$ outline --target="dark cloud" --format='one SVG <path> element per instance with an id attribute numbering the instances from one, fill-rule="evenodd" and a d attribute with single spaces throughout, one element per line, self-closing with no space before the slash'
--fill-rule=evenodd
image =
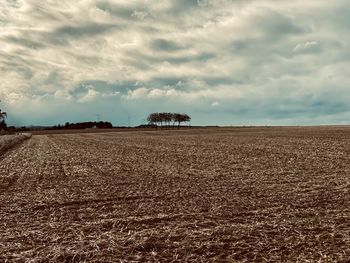
<path id="1" fill-rule="evenodd" d="M 192 62 L 202 62 L 202 63 L 206 62 L 211 59 L 215 58 L 217 56 L 213 53 L 206 52 L 201 54 L 195 55 L 172 57 L 164 57 L 160 58 L 160 60 L 165 61 L 167 61 L 173 64 L 194 63 Z"/>
<path id="2" fill-rule="evenodd" d="M 153 49 L 156 51 L 164 51 L 168 52 L 177 51 L 185 48 L 181 45 L 175 42 L 164 39 L 156 39 L 152 41 L 150 45 L 152 49 Z"/>
<path id="3" fill-rule="evenodd" d="M 16 0 L 6 0 L 6 1 L 10 7 L 18 8 L 20 5 L 20 1 Z"/>
<path id="4" fill-rule="evenodd" d="M 171 64 L 180 64 L 190 63 L 188 64 L 195 63 L 205 63 L 212 59 L 216 58 L 216 54 L 208 52 L 203 53 L 194 55 L 178 55 L 174 56 L 172 52 L 167 53 L 161 52 L 160 53 L 158 49 L 156 56 L 146 55 L 136 51 L 130 52 L 130 57 L 125 61 L 129 63 L 133 66 L 142 69 L 150 69 L 154 65 L 165 62 L 169 62 Z"/>
<path id="5" fill-rule="evenodd" d="M 78 25 L 70 26 L 72 25 L 63 26 L 56 29 L 52 32 L 50 33 L 51 37 L 60 38 L 69 38 L 76 39 L 86 37 L 93 37 L 98 35 L 103 34 L 109 31 L 120 28 L 120 26 L 113 24 L 91 23 L 87 23 L 89 24 Z"/>
<path id="6" fill-rule="evenodd" d="M 289 36 L 294 35 L 304 34 L 312 30 L 300 24 L 300 22 L 283 14 L 278 13 L 274 12 L 267 12 L 267 14 L 262 17 L 257 16 L 254 20 L 254 24 L 256 24 L 258 29 L 262 30 L 262 32 L 266 34 L 265 37 L 275 41 Z"/>
<path id="7" fill-rule="evenodd" d="M 26 37 L 21 37 L 9 36 L 4 39 L 5 42 L 10 42 L 17 45 L 33 49 L 40 49 L 48 47 L 42 42 L 41 42 L 34 40 L 28 39 L 31 37 L 24 38 Z"/>
<path id="8" fill-rule="evenodd" d="M 169 13 L 173 13 L 176 14 L 185 12 L 190 11 L 194 11 L 192 10 L 199 7 L 199 1 L 197 0 L 178 0 L 176 1 L 171 1 L 171 6 L 169 10 Z"/>
<path id="9" fill-rule="evenodd" d="M 158 88 L 161 87 L 170 86 L 174 87 L 174 86 L 178 85 L 178 87 L 180 87 L 182 86 L 177 84 L 179 84 L 187 82 L 189 80 L 186 78 L 174 77 L 170 77 L 162 76 L 164 77 L 159 77 L 155 78 L 150 82 L 150 86 L 154 86 Z"/>
<path id="10" fill-rule="evenodd" d="M 239 79 L 239 76 L 235 78 L 233 77 L 214 77 L 210 76 L 208 77 L 204 77 L 203 80 L 206 84 L 210 86 L 225 85 L 236 85 L 243 84 L 243 81 Z"/>
<path id="11" fill-rule="evenodd" d="M 114 30 L 121 29 L 119 25 L 114 24 L 96 23 L 84 23 L 79 25 L 66 25 L 55 28 L 48 32 L 37 32 L 36 34 L 38 39 L 40 39 L 44 42 L 47 42 L 48 45 L 54 45 L 69 46 L 71 41 L 75 40 L 79 40 L 81 39 L 99 37 L 97 36 L 109 33 Z"/>

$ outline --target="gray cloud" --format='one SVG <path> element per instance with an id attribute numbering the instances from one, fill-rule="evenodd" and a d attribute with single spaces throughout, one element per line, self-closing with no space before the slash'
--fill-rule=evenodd
<path id="1" fill-rule="evenodd" d="M 51 31 L 51 35 L 59 38 L 64 37 L 76 38 L 87 37 L 92 37 L 97 35 L 102 34 L 112 29 L 118 28 L 118 26 L 113 24 L 105 24 L 89 23 L 91 24 L 87 24 L 75 26 L 63 26 L 58 28 L 52 32 Z"/>
<path id="2" fill-rule="evenodd" d="M 79 25 L 71 26 L 73 25 L 68 25 L 60 27 L 46 34 L 43 34 L 42 39 L 46 39 L 54 44 L 58 44 L 65 45 L 69 44 L 69 41 L 74 40 L 85 38 L 90 38 L 107 33 L 108 31 L 115 30 L 121 28 L 117 25 L 113 24 L 89 23 L 87 24 Z"/>
<path id="3" fill-rule="evenodd" d="M 125 123 L 125 116 L 131 116 L 135 124 L 140 123 L 150 111 L 185 111 L 194 116 L 194 124 L 293 124 L 346 123 L 350 119 L 349 92 L 349 50 L 348 17 L 350 10 L 347 0 L 338 0 L 330 2 L 314 0 L 307 1 L 297 0 L 292 2 L 267 0 L 211 0 L 151 1 L 147 0 L 127 1 L 97 0 L 73 2 L 68 0 L 56 1 L 22 0 L 22 1 L 0 1 L 0 98 L 9 115 L 9 122 L 15 124 L 51 124 L 62 121 L 89 120 L 97 111 L 116 124 Z M 67 115 L 57 113 L 61 107 L 70 111 Z"/>
<path id="4" fill-rule="evenodd" d="M 156 51 L 168 51 L 168 52 L 180 50 L 185 48 L 174 42 L 168 40 L 162 39 L 154 39 L 151 44 L 151 48 L 155 50 Z"/>
<path id="5" fill-rule="evenodd" d="M 172 1 L 171 5 L 169 9 L 169 13 L 178 14 L 178 13 L 192 11 L 192 9 L 197 8 L 199 7 L 199 3 L 201 3 L 197 0 L 180 0 L 176 1 Z"/>
<path id="6" fill-rule="evenodd" d="M 290 35 L 295 35 L 307 33 L 309 30 L 308 28 L 300 24 L 294 19 L 283 14 L 277 13 L 279 12 L 268 11 L 265 16 L 261 17 L 262 16 L 257 16 L 253 21 L 254 24 L 265 33 L 272 40 L 278 40 L 282 38 L 282 37 L 286 37 Z"/>
<path id="7" fill-rule="evenodd" d="M 20 37 L 10 36 L 4 39 L 6 42 L 15 44 L 19 46 L 32 49 L 39 49 L 47 47 L 42 43 L 38 41 L 35 41 L 31 40 L 29 36 L 25 37 Z"/>
<path id="8" fill-rule="evenodd" d="M 138 14 L 134 11 L 147 13 L 148 11 L 147 5 L 144 4 L 139 2 L 140 3 L 133 3 L 131 2 L 122 4 L 111 1 L 101 1 L 96 4 L 96 7 L 115 16 L 128 20 L 132 20 L 133 19 L 133 15 Z"/>

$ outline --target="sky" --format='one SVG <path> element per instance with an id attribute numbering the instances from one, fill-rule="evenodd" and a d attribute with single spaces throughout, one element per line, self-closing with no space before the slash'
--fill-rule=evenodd
<path id="1" fill-rule="evenodd" d="M 38 0 L 0 0 L 0 108 L 8 112 L 8 125 L 52 125 L 60 123 L 96 120 L 98 113 L 101 120 L 109 121 L 117 126 L 142 124 L 150 112 L 176 112 L 190 114 L 193 125 L 297 125 L 350 124 L 350 4 L 348 0 L 296 0 L 292 1 L 270 0 Z"/>

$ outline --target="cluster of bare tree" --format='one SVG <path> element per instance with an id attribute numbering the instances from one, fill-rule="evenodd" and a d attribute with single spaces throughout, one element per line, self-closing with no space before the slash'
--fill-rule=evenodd
<path id="1" fill-rule="evenodd" d="M 6 126 L 5 118 L 7 117 L 7 113 L 3 111 L 0 109 L 0 130 L 5 129 L 6 129 L 7 125 Z"/>
<path id="2" fill-rule="evenodd" d="M 186 114 L 174 113 L 152 113 L 148 116 L 147 121 L 151 124 L 160 124 L 162 127 L 164 123 L 165 126 L 171 126 L 169 125 L 175 126 L 175 123 L 177 123 L 179 128 L 182 122 L 188 122 L 192 119 L 191 118 L 190 116 Z"/>

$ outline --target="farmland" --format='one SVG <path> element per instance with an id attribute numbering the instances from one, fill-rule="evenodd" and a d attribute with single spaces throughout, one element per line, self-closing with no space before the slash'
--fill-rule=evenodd
<path id="1" fill-rule="evenodd" d="M 0 138 L 0 154 L 11 148 L 16 145 L 25 140 L 31 137 L 31 134 L 23 134 L 21 135 L 2 135 Z"/>
<path id="2" fill-rule="evenodd" d="M 102 133 L 36 135 L 0 156 L 0 262 L 100 262 L 136 262 L 140 261 L 161 262 L 275 262 L 349 262 L 350 256 L 350 127 L 306 127 L 302 128 L 237 128 L 149 131 Z"/>

